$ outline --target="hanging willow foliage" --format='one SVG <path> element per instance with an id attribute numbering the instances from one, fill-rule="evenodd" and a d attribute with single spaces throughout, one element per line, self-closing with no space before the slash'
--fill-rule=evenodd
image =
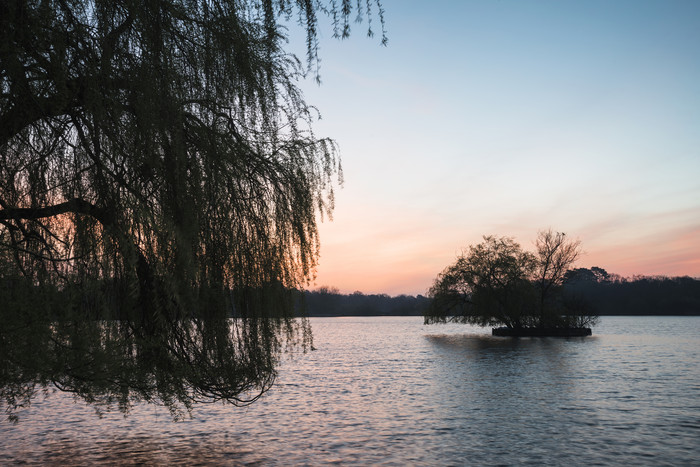
<path id="1" fill-rule="evenodd" d="M 132 393 L 148 400 L 158 397 L 169 405 L 210 398 L 236 401 L 242 391 L 266 389 L 274 378 L 274 357 L 284 342 L 308 342 L 311 333 L 306 322 L 293 320 L 293 302 L 289 291 L 307 284 L 314 272 L 319 246 L 316 219 L 333 209 L 332 183 L 341 170 L 333 142 L 312 133 L 313 109 L 307 105 L 296 83 L 309 73 L 318 73 L 318 15 L 330 18 L 335 37 L 348 37 L 350 20 L 361 19 L 383 21 L 381 5 L 372 1 L 255 0 L 219 1 L 46 0 L 1 2 L 0 9 L 0 292 L 10 306 L 4 308 L 3 321 L 27 317 L 46 340 L 35 344 L 58 358 L 50 370 L 19 354 L 23 325 L 3 324 L 2 354 L 16 358 L 2 373 L 4 389 L 29 380 L 72 390 L 89 400 L 98 397 L 78 382 L 91 378 L 67 364 L 79 340 L 93 357 L 97 396 L 126 403 Z M 307 57 L 303 61 L 284 50 L 288 28 L 296 24 L 305 30 Z M 13 392 L 2 389 L 9 407 L 20 405 Z M 120 374 L 106 375 L 110 358 Z M 124 376 L 129 367 L 140 380 Z"/>

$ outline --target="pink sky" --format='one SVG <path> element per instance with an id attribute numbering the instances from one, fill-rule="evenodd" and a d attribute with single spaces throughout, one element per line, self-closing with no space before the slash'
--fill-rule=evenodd
<path id="1" fill-rule="evenodd" d="M 434 237 L 428 232 L 414 232 L 398 231 L 394 234 L 377 235 L 358 229 L 354 230 L 344 229 L 342 225 L 322 225 L 322 238 L 330 239 L 323 243 L 321 259 L 317 277 L 312 289 L 322 285 L 338 287 L 343 294 L 358 291 L 366 293 L 386 293 L 390 295 L 409 294 L 425 294 L 439 272 L 454 261 L 463 248 L 482 240 L 478 235 L 462 243 L 455 239 L 455 246 L 450 248 L 443 243 L 431 243 L 430 239 Z M 700 222 L 694 227 L 631 237 L 613 237 L 593 231 L 586 232 L 582 235 L 570 234 L 581 240 L 584 253 L 576 263 L 577 267 L 601 267 L 612 273 L 628 277 L 635 275 L 655 275 L 700 277 Z M 523 248 L 532 250 L 532 243 L 536 235 L 535 230 L 529 235 L 513 235 L 508 232 L 500 232 L 495 234 L 514 236 Z M 359 243 L 367 246 L 363 248 L 356 248 Z"/>
<path id="2" fill-rule="evenodd" d="M 489 234 L 513 237 L 529 250 L 539 229 L 553 228 L 580 239 L 586 253 L 578 263 L 579 268 L 597 266 L 621 275 L 700 275 L 700 26 L 700 2 L 673 1 L 501 2 L 474 0 L 469 2 L 385 0 L 389 47 L 362 36 L 362 26 L 357 26 L 348 41 L 321 40 L 322 84 L 304 83 L 307 101 L 317 106 L 323 117 L 314 127 L 318 135 L 334 137 L 341 151 L 345 185 L 337 189 L 334 220 L 320 225 L 322 250 L 317 278 L 310 288 L 328 284 L 346 292 L 425 294 L 436 275 L 464 249 Z"/>

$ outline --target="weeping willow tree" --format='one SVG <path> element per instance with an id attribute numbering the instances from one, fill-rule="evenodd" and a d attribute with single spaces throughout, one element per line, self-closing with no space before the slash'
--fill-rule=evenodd
<path id="1" fill-rule="evenodd" d="M 320 18 L 329 18 L 334 37 L 347 38 L 352 20 L 381 24 L 383 41 L 383 10 L 376 1 L 240 0 L 99 1 L 95 0 L 11 1 L 0 2 L 0 289 L 2 306 L 2 394 L 9 412 L 29 402 L 37 389 L 54 385 L 91 401 L 117 402 L 126 410 L 133 399 L 161 400 L 173 410 L 200 401 L 245 402 L 244 394 L 260 394 L 273 382 L 275 357 L 286 343 L 308 343 L 310 332 L 307 322 L 293 319 L 292 291 L 312 279 L 320 248 L 316 220 L 333 209 L 332 185 L 340 167 L 334 143 L 311 132 L 315 111 L 306 103 L 297 85 L 299 79 L 318 73 L 318 31 Z M 290 26 L 306 31 L 306 56 L 303 60 L 285 50 Z"/>

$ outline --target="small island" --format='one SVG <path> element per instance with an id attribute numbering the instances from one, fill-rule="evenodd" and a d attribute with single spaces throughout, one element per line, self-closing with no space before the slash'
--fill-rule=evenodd
<path id="1" fill-rule="evenodd" d="M 456 322 L 481 326 L 492 326 L 492 335 L 502 337 L 571 337 L 590 336 L 597 319 L 590 304 L 580 296 L 566 290 L 563 286 L 567 279 L 567 273 L 580 255 L 580 241 L 567 239 L 566 234 L 550 230 L 540 231 L 535 242 L 536 252 L 526 252 L 510 237 L 484 236 L 484 242 L 471 246 L 438 276 L 428 294 L 432 300 L 424 315 L 425 324 Z"/>

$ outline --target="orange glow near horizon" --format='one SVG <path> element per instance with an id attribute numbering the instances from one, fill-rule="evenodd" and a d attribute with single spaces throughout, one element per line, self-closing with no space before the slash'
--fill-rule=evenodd
<path id="1" fill-rule="evenodd" d="M 607 247 L 602 246 L 584 257 L 580 262 L 595 262 L 605 269 L 625 277 L 631 277 L 635 275 L 656 276 L 681 276 L 700 277 L 700 227 L 695 227 L 671 233 L 666 238 L 656 237 L 650 237 L 641 242 Z"/>
<path id="2" fill-rule="evenodd" d="M 354 233 L 344 229 L 342 238 L 324 244 L 322 236 L 322 252 L 316 281 L 308 288 L 312 290 L 322 286 L 336 287 L 343 293 L 361 292 L 367 294 L 385 293 L 391 295 L 425 295 L 438 273 L 454 261 L 466 245 L 449 248 L 438 248 L 445 243 L 444 239 L 432 246 L 429 241 L 420 244 L 401 237 L 405 232 L 398 231 L 395 239 L 388 234 L 375 236 L 358 228 Z M 684 230 L 666 232 L 667 238 L 651 235 L 628 241 L 618 238 L 608 238 L 596 239 L 593 231 L 586 232 L 591 239 L 581 238 L 583 254 L 574 267 L 601 267 L 610 273 L 625 277 L 642 276 L 681 276 L 700 277 L 700 225 Z M 526 249 L 531 249 L 530 240 L 515 239 Z M 324 228 L 329 237 L 333 233 L 333 229 Z M 480 241 L 480 236 L 474 236 L 474 242 Z M 355 248 L 358 244 L 367 246 L 360 249 Z"/>
<path id="3" fill-rule="evenodd" d="M 310 85 L 303 90 L 324 115 L 315 127 L 317 134 L 333 136 L 341 150 L 345 187 L 336 191 L 334 221 L 320 225 L 321 256 L 314 288 L 327 284 L 349 293 L 425 294 L 438 274 L 467 246 L 480 242 L 483 235 L 511 236 L 529 251 L 538 230 L 550 228 L 580 239 L 584 252 L 577 267 L 600 267 L 624 277 L 637 275 L 700 276 L 700 92 L 698 2 L 651 2 L 636 10 L 612 1 L 604 5 L 575 2 L 551 9 L 546 2 L 519 2 L 506 8 L 498 2 L 446 2 L 439 8 L 417 2 L 392 9 L 389 46 L 380 50 L 370 41 L 324 42 L 323 86 Z"/>

